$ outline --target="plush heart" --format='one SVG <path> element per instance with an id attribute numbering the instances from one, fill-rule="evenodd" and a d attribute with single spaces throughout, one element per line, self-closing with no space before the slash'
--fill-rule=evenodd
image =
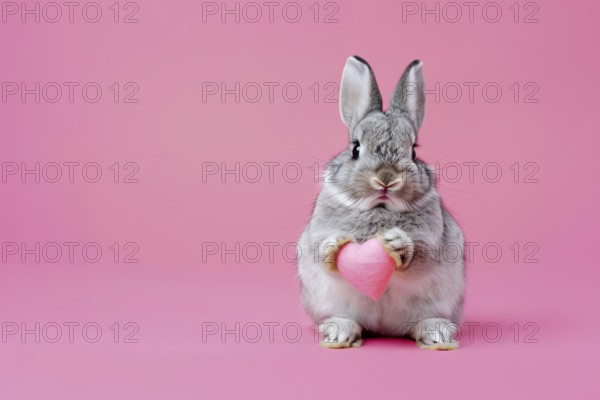
<path id="1" fill-rule="evenodd" d="M 382 244 L 379 239 L 375 238 L 360 244 L 352 242 L 346 244 L 339 250 L 336 261 L 339 272 L 349 283 L 372 299 L 377 300 L 384 292 L 393 274 L 395 267 L 395 262 L 386 252 Z"/>

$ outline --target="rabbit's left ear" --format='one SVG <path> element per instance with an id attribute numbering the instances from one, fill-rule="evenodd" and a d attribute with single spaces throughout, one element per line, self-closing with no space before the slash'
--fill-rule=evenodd
<path id="1" fill-rule="evenodd" d="M 425 102 L 425 90 L 422 69 L 422 62 L 418 60 L 414 60 L 405 70 L 393 93 L 391 101 L 390 110 L 400 112 L 404 114 L 408 117 L 414 128 L 416 133 L 422 124 L 424 118 Z"/>
<path id="2" fill-rule="evenodd" d="M 356 56 L 348 57 L 342 76 L 339 104 L 341 117 L 347 126 L 351 129 L 371 111 L 382 110 L 382 100 L 378 86 L 371 68 L 366 61 Z"/>

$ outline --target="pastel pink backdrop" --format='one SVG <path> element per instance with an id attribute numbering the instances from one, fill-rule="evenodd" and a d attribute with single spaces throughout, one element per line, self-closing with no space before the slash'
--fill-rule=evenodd
<path id="1" fill-rule="evenodd" d="M 592 398 L 598 355 L 594 333 L 598 331 L 597 260 L 593 257 L 599 213 L 597 205 L 598 101 L 597 2 L 538 1 L 537 23 L 513 23 L 510 2 L 500 2 L 504 13 L 499 23 L 488 23 L 476 12 L 474 22 L 421 21 L 415 15 L 402 22 L 402 1 L 338 1 L 337 23 L 313 23 L 312 2 L 300 2 L 304 14 L 298 23 L 288 23 L 276 12 L 274 22 L 220 22 L 217 15 L 202 23 L 202 1 L 139 1 L 138 24 L 113 23 L 110 2 L 100 2 L 104 13 L 99 23 L 86 23 L 77 13 L 75 23 L 22 22 L 12 15 L 0 24 L 1 82 L 98 82 L 104 91 L 101 101 L 91 104 L 78 97 L 72 102 L 21 101 L 14 95 L 0 105 L 2 163 L 98 162 L 102 167 L 102 180 L 90 184 L 77 177 L 75 183 L 20 182 L 17 175 L 0 184 L 0 237 L 2 242 L 98 242 L 104 251 L 100 262 L 39 262 L 12 256 L 0 266 L 0 320 L 5 323 L 96 322 L 104 329 L 99 343 L 62 339 L 57 343 L 12 335 L 0 344 L 0 397 L 7 399 L 201 398 L 414 397 L 503 398 L 507 397 Z M 310 166 L 323 163 L 346 146 L 347 135 L 336 104 L 323 102 L 325 83 L 338 82 L 347 56 L 358 53 L 373 65 L 386 104 L 403 68 L 415 58 L 423 59 L 426 82 L 498 82 L 504 95 L 497 103 L 484 101 L 479 90 L 473 103 L 463 98 L 455 103 L 428 96 L 426 119 L 419 138 L 419 156 L 430 163 L 498 162 L 504 177 L 495 184 L 480 178 L 441 183 L 440 191 L 471 242 L 498 243 L 504 252 L 499 262 L 487 262 L 479 252 L 468 266 L 465 321 L 480 324 L 473 341 L 464 340 L 459 352 L 424 352 L 406 340 L 372 339 L 359 349 L 337 352 L 319 348 L 299 300 L 294 264 L 281 255 L 282 245 L 296 241 L 308 219 L 318 186 Z M 304 91 L 298 103 L 286 102 L 278 89 L 273 103 L 264 98 L 255 103 L 202 97 L 203 82 L 241 82 L 296 82 Z M 303 167 L 299 182 L 285 182 L 277 168 L 274 181 L 222 182 L 218 175 L 202 179 L 203 162 L 227 165 L 272 162 L 296 162 Z M 231 330 L 236 324 L 279 322 L 272 344 L 265 335 L 256 343 L 213 335 L 202 340 L 203 323 L 223 323 Z M 203 263 L 202 242 L 241 246 L 255 242 L 262 245 L 263 255 L 256 263 L 210 254 Z M 110 84 L 136 82 L 138 104 L 113 103 Z M 110 244 L 137 242 L 139 263 L 113 262 Z M 139 183 L 114 183 L 110 164 L 137 163 Z M 536 82 L 538 103 L 514 102 L 509 88 L 514 83 Z M 138 343 L 113 343 L 112 323 L 136 322 Z M 515 183 L 509 165 L 535 162 L 539 183 Z M 536 242 L 538 263 L 523 263 L 524 249 L 515 263 L 509 245 Z M 292 321 L 304 328 L 298 343 L 283 339 L 280 327 Z M 504 336 L 497 343 L 484 339 L 480 326 L 497 322 Z M 523 324 L 536 323 L 538 343 L 525 343 Z M 273 261 L 268 259 L 264 242 L 279 242 Z M 310 86 L 318 81 L 322 97 L 315 104 Z M 520 323 L 520 337 L 515 344 L 511 325 Z M 329 12 L 322 1 L 320 19 Z"/>

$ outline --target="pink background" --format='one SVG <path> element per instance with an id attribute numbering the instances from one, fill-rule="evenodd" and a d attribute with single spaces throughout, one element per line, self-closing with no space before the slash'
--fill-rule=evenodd
<path id="1" fill-rule="evenodd" d="M 1 82 L 28 83 L 97 82 L 104 91 L 98 103 L 85 102 L 77 89 L 72 104 L 66 94 L 56 103 L 12 96 L 0 103 L 0 161 L 27 165 L 72 162 L 101 164 L 103 176 L 97 184 L 84 181 L 79 173 L 71 184 L 64 175 L 57 184 L 9 175 L 0 185 L 0 238 L 2 243 L 97 242 L 104 252 L 97 263 L 86 262 L 77 251 L 74 262 L 35 262 L 34 257 L 7 256 L 0 264 L 0 322 L 34 325 L 96 322 L 104 331 L 98 343 L 87 343 L 78 329 L 71 344 L 64 333 L 58 343 L 10 334 L 0 345 L 0 399 L 206 398 L 409 397 L 482 398 L 592 398 L 598 355 L 595 333 L 599 331 L 597 284 L 600 274 L 590 249 L 596 246 L 597 208 L 598 98 L 598 2 L 553 0 L 536 3 L 538 24 L 521 22 L 535 7 L 520 3 L 519 23 L 513 21 L 512 1 L 501 1 L 502 17 L 496 24 L 482 18 L 483 1 L 469 23 L 466 7 L 459 22 L 409 16 L 402 22 L 402 1 L 338 1 L 337 23 L 322 23 L 335 6 L 320 2 L 320 23 L 313 22 L 312 1 L 300 2 L 303 13 L 297 24 L 285 21 L 278 6 L 271 24 L 266 13 L 255 23 L 208 15 L 203 24 L 202 1 L 138 1 L 137 23 L 113 23 L 112 1 L 100 2 L 104 14 L 98 23 L 85 22 L 78 7 L 70 24 L 64 8 L 61 22 L 52 23 L 8 15 L 0 25 Z M 373 65 L 385 102 L 405 66 L 415 58 L 422 59 L 428 88 L 453 82 L 498 83 L 504 94 L 495 104 L 484 99 L 479 89 L 470 103 L 465 90 L 457 103 L 428 95 L 425 123 L 420 134 L 419 156 L 432 164 L 480 162 L 472 183 L 465 175 L 456 183 L 441 180 L 439 191 L 463 228 L 468 241 L 481 243 L 468 266 L 465 322 L 478 323 L 473 339 L 463 338 L 460 351 L 439 353 L 419 350 L 410 340 L 371 339 L 360 349 L 332 352 L 318 346 L 300 302 L 294 264 L 281 254 L 283 245 L 297 240 L 310 215 L 311 204 L 319 188 L 310 166 L 322 164 L 346 145 L 347 136 L 335 103 L 324 102 L 325 84 L 339 81 L 346 57 L 358 53 Z M 286 101 L 278 89 L 272 103 L 265 92 L 258 102 L 210 96 L 203 102 L 202 82 L 234 83 L 295 82 L 303 91 L 299 102 Z M 280 162 L 272 183 L 265 175 L 256 183 L 211 175 L 202 180 L 203 162 L 229 167 Z M 240 344 L 233 334 L 202 337 L 203 322 L 233 328 L 261 325 L 263 336 L 254 344 L 245 339 L 255 331 L 240 329 Z M 242 248 L 258 243 L 263 255 L 254 263 L 254 253 L 224 256 L 202 254 L 203 242 Z M 139 183 L 114 183 L 110 165 L 136 162 Z M 123 343 L 124 329 L 115 344 L 110 325 L 137 323 L 136 343 Z M 281 177 L 281 166 L 291 161 L 301 165 L 302 178 L 292 183 Z M 503 175 L 496 184 L 481 176 L 481 165 L 498 162 Z M 493 242 L 504 251 L 496 263 L 483 256 L 480 248 Z M 303 328 L 297 343 L 283 336 L 282 327 L 289 322 Z M 137 103 L 122 103 L 126 82 L 138 84 Z M 136 242 L 138 263 L 123 263 L 126 242 Z M 494 343 L 482 332 L 487 323 L 502 329 L 502 337 Z M 537 103 L 524 103 L 526 82 L 535 83 Z M 525 162 L 537 166 L 536 182 L 524 183 Z M 115 104 L 109 85 L 119 81 L 122 95 Z M 116 264 L 109 246 L 116 241 L 122 247 Z M 265 323 L 279 323 L 271 344 Z M 516 104 L 509 86 L 518 81 L 521 92 Z M 322 91 L 316 103 L 310 87 L 317 81 Z M 271 260 L 264 242 L 278 242 Z M 511 166 L 518 161 L 521 173 L 516 184 Z M 535 263 L 524 262 L 536 245 Z M 515 241 L 520 249 L 517 260 L 511 247 Z M 134 8 L 121 9 L 120 20 Z"/>

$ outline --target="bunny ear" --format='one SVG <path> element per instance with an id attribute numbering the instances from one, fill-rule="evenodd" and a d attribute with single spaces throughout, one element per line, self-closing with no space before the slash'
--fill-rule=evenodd
<path id="1" fill-rule="evenodd" d="M 392 96 L 390 108 L 391 111 L 403 113 L 409 118 L 416 132 L 420 127 L 424 119 L 425 99 L 425 91 L 422 70 L 422 62 L 418 60 L 414 60 L 405 70 L 396 87 Z"/>
<path id="2" fill-rule="evenodd" d="M 382 100 L 372 69 L 366 61 L 356 56 L 348 57 L 342 76 L 339 106 L 342 119 L 349 128 L 353 128 L 360 120 L 370 112 L 376 110 L 382 110 Z"/>

